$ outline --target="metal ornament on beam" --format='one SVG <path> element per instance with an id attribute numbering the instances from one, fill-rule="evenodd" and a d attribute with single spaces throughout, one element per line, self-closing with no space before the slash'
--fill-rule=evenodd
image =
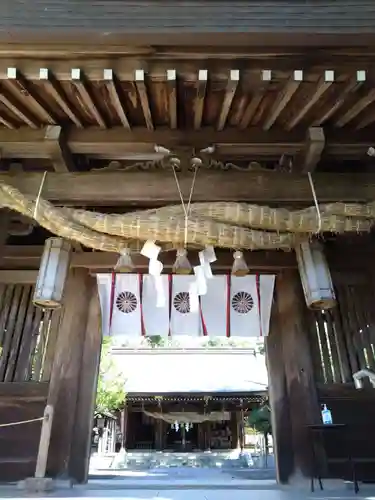
<path id="1" fill-rule="evenodd" d="M 72 247 L 70 242 L 61 238 L 50 238 L 46 240 L 40 266 L 34 294 L 33 303 L 38 307 L 46 309 L 55 309 L 62 306 L 64 291 L 70 264 L 71 251 Z"/>
<path id="2" fill-rule="evenodd" d="M 314 310 L 333 309 L 336 305 L 336 299 L 329 267 L 325 257 L 322 245 L 318 240 L 306 241 L 299 244 L 296 248 L 296 254 L 298 266 L 307 307 Z"/>

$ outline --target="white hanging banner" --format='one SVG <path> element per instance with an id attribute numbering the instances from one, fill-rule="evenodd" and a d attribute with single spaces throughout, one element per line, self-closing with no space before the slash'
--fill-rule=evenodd
<path id="1" fill-rule="evenodd" d="M 108 313 L 110 314 L 109 327 L 110 336 L 128 336 L 136 337 L 142 335 L 140 292 L 141 276 L 137 274 L 116 274 L 114 285 L 111 282 L 111 290 L 109 291 L 110 301 L 113 297 L 112 312 Z"/>
<path id="2" fill-rule="evenodd" d="M 190 285 L 195 282 L 195 276 L 177 275 L 172 275 L 172 289 L 170 327 L 171 334 L 172 336 L 184 335 L 194 337 L 200 336 L 201 332 L 201 326 L 199 308 L 192 308 L 190 304 L 190 296 L 189 292 L 191 289 Z"/>
<path id="3" fill-rule="evenodd" d="M 143 277 L 142 306 L 143 320 L 145 335 L 148 336 L 160 336 L 166 338 L 169 334 L 169 279 L 168 275 L 157 276 L 145 275 Z"/>
<path id="4" fill-rule="evenodd" d="M 227 334 L 227 317 L 228 285 L 228 277 L 224 275 L 216 275 L 207 281 L 207 294 L 201 297 L 201 305 L 203 329 L 205 334 L 211 337 L 225 337 Z"/>
<path id="5" fill-rule="evenodd" d="M 230 337 L 261 337 L 261 326 L 259 310 L 259 300 L 257 286 L 257 279 L 255 275 L 249 275 L 241 277 L 232 276 L 231 280 L 230 301 Z"/>
<path id="6" fill-rule="evenodd" d="M 110 314 L 111 287 L 111 274 L 97 274 L 97 278 L 98 292 L 101 309 L 102 329 L 102 336 L 106 337 L 110 336 L 109 330 Z"/>
<path id="7" fill-rule="evenodd" d="M 260 302 L 261 328 L 261 332 L 262 336 L 267 336 L 269 332 L 270 319 L 273 299 L 275 279 L 275 275 L 260 275 L 259 280 Z"/>

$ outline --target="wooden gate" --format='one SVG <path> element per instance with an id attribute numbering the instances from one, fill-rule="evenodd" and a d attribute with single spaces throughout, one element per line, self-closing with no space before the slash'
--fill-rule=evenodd
<path id="1" fill-rule="evenodd" d="M 0 284 L 0 424 L 35 419 L 43 415 L 48 393 L 48 384 L 51 368 L 60 312 L 43 311 L 32 304 L 33 284 Z M 37 421 L 17 426 L 0 428 L 0 480 L 15 480 L 34 475 L 41 425 L 41 421 Z"/>

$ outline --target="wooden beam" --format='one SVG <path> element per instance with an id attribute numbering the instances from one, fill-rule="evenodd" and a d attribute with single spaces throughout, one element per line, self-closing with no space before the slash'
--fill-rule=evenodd
<path id="1" fill-rule="evenodd" d="M 20 284 L 22 285 L 35 284 L 36 282 L 38 271 L 34 270 L 0 270 L 0 283 L 7 284 Z"/>
<path id="2" fill-rule="evenodd" d="M 323 128 L 319 127 L 312 127 L 308 129 L 305 148 L 301 154 L 296 158 L 294 162 L 296 166 L 297 171 L 301 171 L 303 173 L 313 172 L 320 160 L 325 146 L 325 137 L 324 133 Z"/>
<path id="3" fill-rule="evenodd" d="M 76 69 L 72 69 L 71 74 L 72 81 L 80 95 L 81 98 L 88 111 L 92 114 L 98 124 L 100 128 L 106 128 L 106 124 L 104 119 L 101 114 L 98 108 L 94 102 L 86 86 L 82 72 L 79 68 L 74 68 Z"/>
<path id="4" fill-rule="evenodd" d="M 154 126 L 151 113 L 145 80 L 145 75 L 143 70 L 135 70 L 135 83 L 138 93 L 141 104 L 146 125 L 149 130 L 153 130 Z"/>
<path id="5" fill-rule="evenodd" d="M 350 95 L 354 93 L 363 85 L 366 80 L 366 71 L 357 71 L 356 76 L 350 79 L 347 83 L 344 88 L 339 95 L 330 105 L 328 109 L 323 111 L 313 123 L 313 126 L 320 126 L 326 122 L 330 118 L 341 108 L 345 101 Z"/>
<path id="6" fill-rule="evenodd" d="M 27 278 L 23 278 L 19 268 L 31 268 L 38 269 L 43 250 L 43 246 L 31 246 L 25 245 L 9 246 L 4 247 L 4 254 L 0 263 L 2 267 L 8 267 L 13 266 L 14 271 L 8 271 L 3 275 L 10 281 L 13 272 L 18 279 L 26 279 L 32 284 L 36 278 L 36 272 L 32 270 Z M 261 251 L 257 251 L 251 252 L 244 252 L 245 258 L 251 269 L 275 271 L 281 269 L 296 268 L 296 263 L 294 252 L 273 251 L 271 252 Z M 103 272 L 107 270 L 113 269 L 118 259 L 118 254 L 106 252 L 96 252 L 86 251 L 72 254 L 71 265 L 72 268 L 87 268 L 94 271 Z M 216 252 L 217 256 L 217 261 L 211 265 L 214 272 L 219 272 L 226 271 L 231 268 L 233 261 L 232 252 L 218 249 Z M 166 271 L 170 271 L 175 261 L 175 252 L 166 252 L 161 254 L 161 260 Z M 141 255 L 135 254 L 132 256 L 136 269 L 145 270 L 148 268 L 148 260 Z M 198 265 L 198 256 L 196 252 L 192 252 L 189 256 L 191 262 Z M 1 281 L 1 270 L 0 272 L 0 283 Z"/>
<path id="7" fill-rule="evenodd" d="M 177 129 L 177 122 L 178 118 L 177 111 L 177 93 L 176 70 L 172 69 L 167 71 L 167 79 L 168 91 L 169 113 L 169 120 L 171 129 Z"/>
<path id="8" fill-rule="evenodd" d="M 261 70 L 261 83 L 259 88 L 253 93 L 247 106 L 244 113 L 239 126 L 240 129 L 244 129 L 248 127 L 266 93 L 272 78 L 272 72 L 269 70 Z"/>
<path id="9" fill-rule="evenodd" d="M 132 204 L 142 206 L 155 206 L 180 202 L 174 179 L 170 172 L 133 172 L 51 173 L 47 176 L 43 190 L 43 197 L 57 204 L 121 206 Z M 266 203 L 291 203 L 312 204 L 311 190 L 307 177 L 300 175 L 286 175 L 282 172 L 269 171 L 271 172 L 260 171 L 240 172 L 202 171 L 194 193 L 194 202 L 227 201 Z M 317 195 L 320 202 L 357 202 L 375 200 L 375 174 L 349 174 L 319 173 L 314 178 Z M 0 181 L 11 184 L 25 194 L 36 197 L 43 175 L 43 173 L 24 173 L 20 175 L 0 174 Z M 188 192 L 191 184 L 191 175 L 187 173 L 180 176 L 180 184 L 183 192 Z"/>
<path id="10" fill-rule="evenodd" d="M 306 99 L 304 106 L 300 108 L 298 112 L 289 120 L 285 127 L 287 130 L 291 130 L 300 122 L 326 92 L 330 88 L 334 81 L 334 71 L 330 70 L 325 70 L 324 75 L 317 83 L 313 94 Z"/>
<path id="11" fill-rule="evenodd" d="M 40 116 L 43 121 L 49 124 L 55 124 L 56 120 L 49 110 L 47 106 L 36 93 L 33 89 L 30 84 L 17 68 L 11 66 L 7 71 L 7 80 L 3 81 L 4 84 L 17 93 L 21 93 L 34 115 Z"/>
<path id="12" fill-rule="evenodd" d="M 251 127 L 245 130 L 240 130 L 233 128 L 228 128 L 222 131 L 217 131 L 210 127 L 205 127 L 199 130 L 180 130 L 160 129 L 153 131 L 142 128 L 127 130 L 122 127 L 116 127 L 105 130 L 97 128 L 80 129 L 75 127 L 66 129 L 66 140 L 72 154 L 86 155 L 111 160 L 130 160 L 137 161 L 155 156 L 155 144 L 162 145 L 171 150 L 182 147 L 200 149 L 205 148 L 209 145 L 215 145 L 215 154 L 221 158 L 229 158 L 235 162 L 235 157 L 254 156 L 263 156 L 279 158 L 283 154 L 294 156 L 303 149 L 305 142 L 305 130 L 298 127 L 295 131 L 287 132 L 274 128 L 269 131 L 265 131 L 258 127 Z M 32 130 L 27 127 L 22 127 L 16 130 L 8 130 L 0 127 L 0 148 L 2 158 L 9 158 L 13 160 L 31 158 L 50 158 L 50 153 L 45 138 L 47 128 Z M 326 133 L 326 152 L 327 156 L 352 158 L 361 155 L 373 145 L 373 136 L 370 130 L 365 133 L 350 133 L 329 129 Z"/>
<path id="13" fill-rule="evenodd" d="M 335 123 L 335 126 L 340 128 L 346 125 L 361 113 L 365 109 L 371 104 L 375 101 L 375 89 L 372 89 L 367 92 L 367 94 L 354 104 L 350 108 L 345 114 L 337 119 Z"/>
<path id="14" fill-rule="evenodd" d="M 231 70 L 227 85 L 225 90 L 225 94 L 217 126 L 217 130 L 223 130 L 225 126 L 235 94 L 237 88 L 239 83 L 240 75 L 239 70 Z"/>
<path id="15" fill-rule="evenodd" d="M 121 101 L 119 93 L 117 87 L 114 74 L 112 69 L 105 69 L 103 76 L 105 83 L 111 102 L 115 109 L 123 125 L 126 129 L 130 129 L 130 125 L 123 105 Z"/>
<path id="16" fill-rule="evenodd" d="M 194 102 L 194 129 L 198 131 L 201 127 L 204 108 L 204 104 L 207 86 L 208 75 L 208 71 L 205 69 L 201 69 L 198 74 L 197 89 L 196 96 Z"/>
<path id="17" fill-rule="evenodd" d="M 50 151 L 50 157 L 53 163 L 54 168 L 56 172 L 63 172 L 74 171 L 75 167 L 73 159 L 66 141 L 66 138 L 60 126 L 49 126 L 46 131 L 45 140 L 48 144 Z"/>
<path id="18" fill-rule="evenodd" d="M 48 69 L 49 68 L 40 68 L 39 78 L 44 84 L 44 88 L 49 94 L 56 102 L 64 112 L 77 127 L 83 128 L 83 124 L 81 120 L 78 116 L 73 107 L 69 102 L 62 88 L 60 83 Z"/>
<path id="19" fill-rule="evenodd" d="M 281 113 L 285 108 L 292 98 L 295 93 L 298 89 L 303 79 L 303 70 L 295 70 L 293 74 L 282 90 L 277 96 L 268 117 L 265 122 L 264 127 L 263 125 L 264 130 L 269 130 L 274 124 Z"/>

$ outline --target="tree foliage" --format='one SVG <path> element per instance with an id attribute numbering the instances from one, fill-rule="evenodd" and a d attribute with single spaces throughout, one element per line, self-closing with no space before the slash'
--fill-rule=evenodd
<path id="1" fill-rule="evenodd" d="M 271 415 L 270 410 L 268 405 L 264 405 L 251 411 L 248 417 L 248 424 L 252 427 L 258 432 L 266 436 L 272 433 L 271 422 Z"/>
<path id="2" fill-rule="evenodd" d="M 126 395 L 124 387 L 125 387 L 125 379 L 124 375 L 114 361 L 110 351 L 111 347 L 111 339 L 104 339 L 102 346 L 101 357 L 98 380 L 96 400 L 95 413 L 99 415 L 107 415 L 114 412 L 122 407 L 124 403 Z"/>

